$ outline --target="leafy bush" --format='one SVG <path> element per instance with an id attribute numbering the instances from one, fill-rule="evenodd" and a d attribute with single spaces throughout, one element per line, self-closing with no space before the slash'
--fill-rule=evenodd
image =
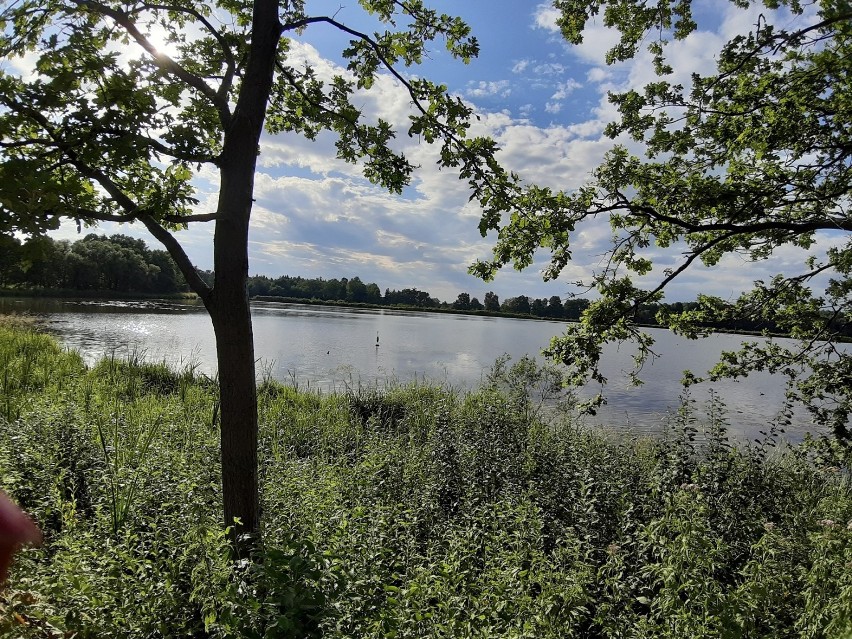
<path id="1" fill-rule="evenodd" d="M 852 631 L 852 495 L 848 451 L 816 439 L 786 450 L 770 429 L 762 443 L 740 444 L 730 440 L 723 401 L 711 396 L 703 424 L 688 393 L 660 438 L 636 440 L 584 427 L 556 406 L 548 377 L 530 361 L 500 362 L 482 389 L 467 393 L 427 385 L 397 386 L 327 396 L 265 381 L 260 387 L 263 540 L 251 561 L 233 563 L 221 518 L 216 387 L 190 370 L 177 373 L 143 362 L 109 360 L 87 370 L 79 358 L 29 330 L 0 328 L 0 359 L 8 374 L 0 426 L 0 482 L 38 521 L 47 535 L 43 548 L 26 550 L 15 566 L 10 587 L 0 595 L 0 636 L 45 637 L 481 637 L 652 636 L 845 637 Z"/>

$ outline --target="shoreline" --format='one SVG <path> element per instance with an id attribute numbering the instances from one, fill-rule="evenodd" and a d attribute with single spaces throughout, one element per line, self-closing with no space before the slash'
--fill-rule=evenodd
<path id="1" fill-rule="evenodd" d="M 577 324 L 579 319 L 561 317 L 557 318 L 495 311 L 426 307 L 393 304 L 388 305 L 340 300 L 322 300 L 314 298 L 301 298 L 270 296 L 254 296 L 249 300 L 269 303 L 379 310 L 391 310 L 401 312 L 442 314 L 514 319 Z M 105 290 L 91 291 L 81 291 L 70 289 L 29 289 L 23 290 L 0 288 L 0 298 L 69 299 L 74 298 L 99 300 L 112 299 L 147 301 L 160 299 L 174 301 L 199 299 L 195 293 L 188 292 L 167 294 L 117 292 Z M 794 339 L 788 334 L 731 329 L 708 328 L 707 335 L 720 334 L 741 335 L 750 337 Z M 654 329 L 669 330 L 668 327 L 657 324 L 636 323 L 637 327 Z M 836 341 L 843 343 L 852 343 L 852 338 L 838 337 Z"/>
<path id="2" fill-rule="evenodd" d="M 165 294 L 161 293 L 127 292 L 100 290 L 83 291 L 72 289 L 18 289 L 0 288 L 0 298 L 16 298 L 65 299 L 73 298 L 88 299 L 107 299 L 111 298 L 142 301 L 155 299 L 176 300 L 199 299 L 195 293 L 186 292 Z"/>

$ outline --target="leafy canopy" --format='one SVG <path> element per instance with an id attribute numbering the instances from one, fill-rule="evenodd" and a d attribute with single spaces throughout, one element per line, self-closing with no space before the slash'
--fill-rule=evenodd
<path id="1" fill-rule="evenodd" d="M 76 219 L 81 226 L 104 221 L 140 221 L 174 253 L 179 248 L 166 234 L 194 222 L 215 220 L 217 213 L 198 213 L 193 178 L 204 165 L 221 170 L 226 134 L 236 123 L 241 101 L 254 87 L 245 84 L 253 36 L 252 15 L 257 6 L 270 0 L 150 3 L 139 0 L 18 0 L 0 4 L 0 56 L 14 62 L 0 70 L 0 231 L 38 234 L 57 228 L 61 218 Z M 467 136 L 473 116 L 470 106 L 446 92 L 446 86 L 403 73 L 404 68 L 421 63 L 433 41 L 440 40 L 454 57 L 466 63 L 480 51 L 465 22 L 428 8 L 421 0 L 360 0 L 359 5 L 379 28 L 371 33 L 359 31 L 331 15 L 310 14 L 305 1 L 277 2 L 278 29 L 272 89 L 263 117 L 268 133 L 297 132 L 313 140 L 324 130 L 335 134 L 338 158 L 362 164 L 365 177 L 393 192 L 401 192 L 415 168 L 392 144 L 399 132 L 388 121 L 372 118 L 359 107 L 358 93 L 372 88 L 379 73 L 391 74 L 411 97 L 412 111 L 406 134 L 440 146 L 439 165 L 456 169 L 490 217 L 499 218 L 501 211 L 547 205 L 545 194 L 529 190 L 495 161 L 496 146 L 490 138 Z M 329 78 L 291 52 L 292 44 L 305 30 L 323 28 L 339 32 L 347 71 Z M 159 51 L 152 33 L 166 45 Z M 33 60 L 34 70 L 18 72 Z"/>
<path id="2" fill-rule="evenodd" d="M 852 10 L 845 0 L 820 0 L 806 5 L 795 0 L 730 0 L 741 9 L 762 5 L 763 12 L 749 33 L 732 38 L 718 54 L 716 73 L 706 76 L 694 75 L 688 88 L 671 82 L 666 47 L 669 38 L 684 39 L 697 29 L 690 0 L 648 2 L 644 0 L 554 0 L 553 5 L 562 13 L 558 23 L 566 40 L 579 44 L 587 21 L 602 13 L 602 24 L 619 30 L 621 38 L 606 58 L 609 63 L 632 58 L 646 41 L 659 79 L 641 89 L 609 94 L 620 116 L 605 132 L 618 140 L 586 185 L 564 196 L 563 207 L 540 214 L 519 214 L 501 226 L 492 261 L 475 264 L 473 271 L 487 278 L 503 265 L 528 266 L 536 249 L 544 246 L 552 255 L 544 278 L 555 279 L 570 260 L 572 234 L 583 223 L 600 216 L 609 217 L 614 237 L 605 265 L 584 285 L 596 289 L 601 297 L 588 308 L 581 321 L 550 346 L 552 355 L 568 364 L 573 381 L 604 380 L 597 366 L 603 343 L 633 339 L 639 344 L 638 366 L 652 353 L 653 338 L 638 329 L 632 319 L 642 305 L 662 300 L 667 284 L 700 263 L 711 268 L 732 254 L 747 262 L 770 259 L 785 246 L 810 250 L 811 256 L 770 280 L 757 282 L 734 302 L 701 295 L 699 309 L 659 316 L 661 323 L 686 336 L 697 337 L 708 322 L 742 317 L 775 326 L 800 341 L 796 348 L 780 341 L 751 343 L 736 353 L 726 353 L 710 376 L 739 376 L 764 368 L 790 378 L 789 399 L 804 401 L 819 422 L 832 426 L 838 437 L 850 437 L 848 424 L 852 401 L 852 359 L 837 340 L 849 320 L 852 262 L 850 188 L 852 181 Z M 682 255 L 674 268 L 655 269 L 651 255 L 662 248 Z M 645 157 L 638 157 L 627 148 L 629 139 L 642 145 Z"/>

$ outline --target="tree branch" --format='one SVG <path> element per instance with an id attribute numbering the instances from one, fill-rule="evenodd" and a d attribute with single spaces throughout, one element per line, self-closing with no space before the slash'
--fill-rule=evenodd
<path id="1" fill-rule="evenodd" d="M 151 215 L 140 211 L 123 214 L 115 214 L 105 213 L 90 209 L 76 208 L 72 211 L 71 210 L 63 212 L 51 211 L 45 212 L 49 215 L 74 219 L 85 218 L 103 222 L 124 223 L 131 223 L 135 221 L 140 220 L 142 215 Z M 162 216 L 162 221 L 174 224 L 186 224 L 196 222 L 206 222 L 215 221 L 218 217 L 216 213 L 210 213 L 208 214 L 196 214 L 183 216 L 171 215 Z"/>
<path id="2" fill-rule="evenodd" d="M 187 282 L 192 289 L 202 300 L 206 304 L 212 294 L 212 289 L 200 276 L 183 248 L 176 238 L 148 214 L 141 214 L 137 217 L 146 227 L 153 236 L 163 244 L 182 273 Z"/>
<path id="3" fill-rule="evenodd" d="M 602 212 L 626 209 L 633 213 L 637 212 L 643 214 L 652 219 L 677 226 L 690 233 L 695 233 L 713 231 L 725 231 L 736 235 L 745 234 L 754 234 L 762 232 L 775 230 L 788 231 L 795 234 L 803 234 L 819 230 L 835 230 L 852 231 L 852 219 L 845 219 L 832 218 L 799 223 L 788 221 L 770 220 L 747 224 L 737 224 L 726 222 L 693 223 L 659 212 L 656 208 L 646 205 L 637 204 L 626 199 L 623 195 L 619 194 L 625 200 L 617 206 L 601 208 L 598 212 Z"/>
<path id="4" fill-rule="evenodd" d="M 117 185 L 104 173 L 91 167 L 69 155 L 72 163 L 81 173 L 97 181 L 127 213 L 130 220 L 137 219 L 143 223 L 152 235 L 163 244 L 178 266 L 192 289 L 203 301 L 207 301 L 212 292 L 209 286 L 200 278 L 185 251 L 178 241 L 148 213 L 141 210 L 135 202 Z"/>
<path id="5" fill-rule="evenodd" d="M 218 165 L 219 159 L 217 156 L 198 154 L 184 154 L 177 151 L 171 147 L 160 141 L 146 136 L 136 135 L 136 139 L 148 145 L 155 151 L 173 158 L 179 160 L 195 164 L 209 164 Z"/>
<path id="6" fill-rule="evenodd" d="M 370 45 L 383 65 L 408 91 L 413 100 L 416 107 L 425 115 L 427 111 L 420 103 L 410 82 L 404 78 L 387 59 L 378 43 L 371 37 L 367 34 L 353 29 L 342 23 L 332 18 L 325 16 L 319 16 L 315 17 L 307 17 L 297 21 L 283 25 L 281 28 L 282 33 L 286 31 L 298 29 L 312 24 L 321 23 L 325 23 L 335 27 L 339 30 L 363 41 Z"/>
<path id="7" fill-rule="evenodd" d="M 774 52 L 777 53 L 784 42 L 789 42 L 798 39 L 812 31 L 821 29 L 842 22 L 852 20 L 852 12 L 845 12 L 810 25 L 792 33 L 788 33 L 782 32 L 774 36 L 774 39 L 778 41 L 774 48 Z"/>
<path id="8" fill-rule="evenodd" d="M 205 214 L 193 214 L 184 216 L 166 215 L 162 217 L 163 220 L 171 223 L 180 224 L 184 224 L 194 222 L 208 222 L 215 221 L 219 218 L 217 213 L 209 213 Z"/>
<path id="9" fill-rule="evenodd" d="M 364 155 L 369 155 L 370 140 L 365 140 L 362 129 L 359 125 L 357 117 L 351 118 L 312 99 L 293 75 L 281 64 L 276 62 L 277 69 L 286 79 L 289 84 L 301 97 L 306 102 L 321 112 L 350 126 L 354 129 L 354 136 L 360 149 Z"/>
<path id="10" fill-rule="evenodd" d="M 71 0 L 79 6 L 99 14 L 109 17 L 122 27 L 134 40 L 148 52 L 154 61 L 162 70 L 175 76 L 208 98 L 218 111 L 221 124 L 226 127 L 230 121 L 231 115 L 226 96 L 220 96 L 219 92 L 210 87 L 202 78 L 188 71 L 169 56 L 157 50 L 155 46 L 139 30 L 135 23 L 128 14 L 112 8 L 94 0 Z"/>
<path id="11" fill-rule="evenodd" d="M 654 289 L 649 292 L 634 304 L 634 308 L 638 310 L 638 306 L 647 301 L 661 291 L 672 281 L 691 266 L 691 264 L 703 254 L 711 249 L 719 243 L 737 234 L 729 233 L 717 237 L 703 245 L 694 249 L 687 254 L 687 258 L 678 268 L 671 271 L 666 276 Z"/>
<path id="12" fill-rule="evenodd" d="M 99 134 L 110 135 L 122 138 L 130 136 L 138 143 L 151 148 L 156 152 L 178 160 L 196 164 L 209 164 L 218 165 L 219 161 L 218 156 L 203 154 L 187 154 L 181 153 L 159 140 L 135 132 L 117 128 L 100 126 L 100 122 L 94 121 L 89 132 L 88 139 L 95 139 Z M 45 146 L 54 146 L 59 147 L 63 145 L 53 142 L 34 140 L 17 141 L 8 145 L 22 146 L 39 143 Z"/>
<path id="13" fill-rule="evenodd" d="M 51 211 L 50 214 L 59 217 L 63 217 L 77 219 L 79 224 L 79 218 L 91 219 L 103 222 L 126 223 L 132 223 L 138 219 L 137 214 L 125 214 L 123 215 L 104 213 L 88 209 L 76 208 L 74 211 L 62 212 Z"/>
<path id="14" fill-rule="evenodd" d="M 14 106 L 40 124 L 62 149 L 70 164 L 82 175 L 97 182 L 125 212 L 123 216 L 78 209 L 74 212 L 56 214 L 72 218 L 86 217 L 97 220 L 123 223 L 138 220 L 163 244 L 180 269 L 191 288 L 206 302 L 212 293 L 212 289 L 200 278 L 180 243 L 147 212 L 142 210 L 111 178 L 102 171 L 90 166 L 81 160 L 73 149 L 65 147 L 60 139 L 56 139 L 56 133 L 47 119 L 43 114 L 13 101 Z M 200 214 L 187 216 L 166 215 L 163 219 L 175 223 L 216 220 L 216 214 Z"/>
<path id="15" fill-rule="evenodd" d="M 179 6 L 144 3 L 140 9 L 161 10 L 172 12 L 184 13 L 191 16 L 201 23 L 210 34 L 218 43 L 222 51 L 227 70 L 217 91 L 217 99 L 227 102 L 227 98 L 231 88 L 236 72 L 236 62 L 231 48 L 222 34 L 198 11 L 192 8 Z"/>
<path id="16" fill-rule="evenodd" d="M 510 204 L 507 210 L 513 210 L 523 217 L 529 216 L 529 211 L 515 203 L 515 199 L 508 193 L 509 187 L 497 183 L 488 172 L 482 169 L 483 164 L 493 168 L 497 165 L 490 151 L 484 159 L 486 152 L 480 148 L 473 151 L 464 144 L 461 137 L 454 132 L 449 126 L 435 118 L 434 122 L 444 139 L 453 144 L 463 160 L 464 170 L 474 177 L 469 180 L 474 192 L 471 199 L 482 195 L 482 189 L 476 182 L 477 180 L 495 194 L 500 194 L 499 198 L 493 196 L 492 201 L 499 199 Z M 381 64 L 407 91 L 415 108 L 424 116 L 430 117 L 429 111 L 422 103 L 412 83 L 403 76 L 386 57 L 381 46 L 368 34 L 349 27 L 333 18 L 325 16 L 305 17 L 305 18 L 281 25 L 281 32 L 300 29 L 312 24 L 325 23 L 368 44 L 372 48 Z M 463 162 L 458 162 L 444 166 L 457 166 Z"/>
<path id="17" fill-rule="evenodd" d="M 33 146 L 44 147 L 50 147 L 59 148 L 60 144 L 52 140 L 48 140 L 35 138 L 25 140 L 9 141 L 0 141 L 0 148 L 12 149 L 17 148 L 21 148 Z"/>

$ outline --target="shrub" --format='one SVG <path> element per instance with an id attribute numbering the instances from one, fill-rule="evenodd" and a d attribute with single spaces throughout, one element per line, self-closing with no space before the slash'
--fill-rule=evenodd
<path id="1" fill-rule="evenodd" d="M 87 371 L 76 355 L 62 352 L 51 340 L 24 330 L 0 328 L 0 360 L 8 370 L 0 426 L 0 483 L 33 514 L 47 534 L 43 548 L 26 550 L 15 566 L 10 587 L 0 595 L 0 635 L 31 637 L 394 637 L 737 636 L 760 637 L 843 637 L 852 632 L 852 497 L 848 451 L 816 439 L 786 450 L 771 427 L 760 443 L 746 446 L 730 439 L 723 401 L 711 396 L 703 421 L 688 394 L 661 437 L 640 439 L 589 429 L 541 395 L 548 378 L 527 361 L 517 368 L 501 362 L 483 388 L 465 393 L 434 386 L 397 385 L 326 396 L 265 381 L 259 387 L 263 539 L 251 561 L 234 563 L 221 525 L 216 391 L 207 378 L 139 362 L 108 360 Z"/>

